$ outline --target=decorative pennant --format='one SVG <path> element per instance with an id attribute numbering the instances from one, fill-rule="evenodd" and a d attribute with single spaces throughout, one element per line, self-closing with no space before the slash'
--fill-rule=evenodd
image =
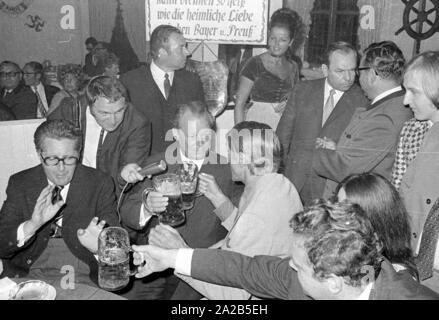
<path id="1" fill-rule="evenodd" d="M 0 11 L 4 12 L 4 13 L 13 17 L 16 17 L 24 13 L 29 7 L 34 0 L 22 0 L 19 4 L 15 5 L 11 5 L 7 4 L 5 0 L 0 0 Z"/>

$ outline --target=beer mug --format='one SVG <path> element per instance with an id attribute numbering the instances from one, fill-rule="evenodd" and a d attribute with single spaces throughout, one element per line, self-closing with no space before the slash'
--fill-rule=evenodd
<path id="1" fill-rule="evenodd" d="M 168 204 L 166 209 L 164 212 L 158 213 L 160 223 L 169 225 L 173 227 L 178 226 L 185 222 L 185 216 L 183 211 L 180 179 L 178 175 L 170 173 L 162 175 L 153 178 L 153 183 L 155 191 L 160 192 L 163 196 L 168 198 Z"/>
<path id="2" fill-rule="evenodd" d="M 179 168 L 178 172 L 180 179 L 182 196 L 183 210 L 188 210 L 192 209 L 194 205 L 195 195 L 197 190 L 198 180 L 198 167 L 193 163 L 184 163 Z"/>
<path id="3" fill-rule="evenodd" d="M 118 227 L 109 227 L 102 230 L 98 239 L 98 263 L 99 267 L 98 274 L 98 283 L 101 288 L 108 291 L 117 291 L 125 287 L 129 282 L 130 276 L 136 275 L 137 271 L 130 271 L 130 252 L 133 252 L 130 246 L 130 242 L 128 233 L 125 229 Z"/>

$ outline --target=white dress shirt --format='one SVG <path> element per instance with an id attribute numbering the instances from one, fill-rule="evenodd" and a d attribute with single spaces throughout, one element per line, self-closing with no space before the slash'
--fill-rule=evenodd
<path id="1" fill-rule="evenodd" d="M 82 164 L 89 167 L 96 168 L 96 158 L 99 141 L 100 134 L 102 127 L 98 124 L 93 116 L 90 112 L 90 108 L 87 106 L 86 113 L 86 130 L 84 146 L 84 150 Z M 102 142 L 103 143 L 107 134 L 107 131 L 105 131 L 104 136 Z"/>
<path id="2" fill-rule="evenodd" d="M 164 84 L 165 78 L 165 74 L 167 73 L 169 77 L 169 80 L 172 87 L 175 72 L 174 71 L 168 72 L 166 72 L 161 69 L 152 61 L 150 67 L 151 72 L 154 80 L 161 92 L 164 97 L 166 97 L 165 92 Z"/>
<path id="3" fill-rule="evenodd" d="M 49 109 L 49 107 L 43 84 L 40 82 L 36 87 L 38 93 L 45 109 L 46 111 L 46 113 Z M 40 110 L 37 110 L 37 115 L 38 117 L 42 117 Z M 35 87 L 33 86 L 31 86 L 31 90 L 35 93 Z"/>
<path id="4" fill-rule="evenodd" d="M 23 247 L 26 242 L 31 238 L 33 237 L 33 234 L 27 235 L 24 234 L 24 223 L 23 223 L 18 227 L 17 234 L 17 247 Z M 69 184 L 64 186 L 60 193 L 65 203 L 65 201 L 66 201 L 70 185 L 70 182 Z M 57 225 L 62 226 L 62 218 L 61 218 L 57 221 Z M 50 181 L 48 179 L 48 184 L 52 186 L 55 185 Z"/>
<path id="5" fill-rule="evenodd" d="M 400 86 L 398 86 L 394 88 L 386 91 L 377 96 L 372 102 L 372 104 L 376 103 L 377 102 L 394 93 L 402 90 L 402 87 Z"/>
<path id="6" fill-rule="evenodd" d="M 324 101 L 323 99 L 322 109 L 324 108 L 330 96 L 330 93 L 333 88 L 336 91 L 333 97 L 334 101 L 334 103 L 333 108 L 329 114 L 328 118 L 336 106 L 339 101 L 342 97 L 344 93 L 345 92 L 341 91 L 335 89 L 330 85 L 327 79 L 326 78 L 324 89 Z"/>

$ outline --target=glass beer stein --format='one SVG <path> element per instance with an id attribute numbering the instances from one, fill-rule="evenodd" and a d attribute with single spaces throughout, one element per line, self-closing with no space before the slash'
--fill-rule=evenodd
<path id="1" fill-rule="evenodd" d="M 164 212 L 158 213 L 160 223 L 169 225 L 173 227 L 178 226 L 185 222 L 185 216 L 183 210 L 182 200 L 181 187 L 180 179 L 178 175 L 169 173 L 169 174 L 160 175 L 153 178 L 153 183 L 155 191 L 162 193 L 164 197 L 168 197 L 168 204 L 166 209 Z"/>
<path id="2" fill-rule="evenodd" d="M 117 291 L 125 287 L 129 282 L 129 278 L 137 273 L 137 271 L 130 271 L 130 254 L 131 250 L 128 232 L 124 229 L 119 227 L 108 227 L 101 231 L 98 240 L 98 263 L 99 267 L 98 276 L 98 283 L 101 288 L 108 291 Z"/>
<path id="3" fill-rule="evenodd" d="M 198 167 L 193 163 L 184 163 L 179 168 L 178 172 L 180 179 L 182 196 L 183 210 L 188 210 L 192 209 L 194 205 L 195 195 L 197 190 L 198 180 Z"/>

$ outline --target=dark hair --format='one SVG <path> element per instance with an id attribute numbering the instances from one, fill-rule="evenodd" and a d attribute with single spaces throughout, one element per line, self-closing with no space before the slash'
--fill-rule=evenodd
<path id="1" fill-rule="evenodd" d="M 394 42 L 390 41 L 384 41 L 377 43 L 372 43 L 369 47 L 365 49 L 364 54 L 364 58 L 365 66 L 371 66 L 381 78 L 386 79 L 390 79 L 400 83 L 406 61 L 402 52 L 399 48 Z"/>
<path id="2" fill-rule="evenodd" d="M 83 74 L 81 65 L 73 64 L 67 64 L 65 65 L 61 65 L 57 67 L 57 78 L 59 83 L 64 87 L 64 82 L 68 74 L 74 75 L 77 79 L 80 86 L 83 76 Z"/>
<path id="3" fill-rule="evenodd" d="M 439 51 L 428 51 L 416 56 L 408 63 L 404 72 L 404 77 L 409 73 L 419 72 L 422 77 L 421 83 L 422 89 L 425 94 L 437 109 L 439 109 L 439 86 L 437 85 L 439 82 Z"/>
<path id="4" fill-rule="evenodd" d="M 64 120 L 59 119 L 57 120 L 49 120 L 42 123 L 36 130 L 34 136 L 34 143 L 36 148 L 39 152 L 43 151 L 43 147 L 44 139 L 49 138 L 59 140 L 63 139 L 67 139 L 76 141 L 76 145 L 75 149 L 80 152 L 82 148 L 82 131 L 74 126 L 70 121 Z"/>
<path id="5" fill-rule="evenodd" d="M 1 68 L 8 65 L 11 66 L 15 67 L 18 71 L 18 72 L 22 72 L 21 68 L 20 67 L 17 63 L 10 61 L 4 61 L 0 63 L 0 68 Z"/>
<path id="6" fill-rule="evenodd" d="M 333 53 L 337 51 L 340 51 L 346 54 L 353 52 L 355 55 L 357 60 L 358 58 L 358 53 L 356 49 L 352 45 L 347 42 L 342 41 L 338 41 L 330 44 L 325 52 L 323 63 L 329 67 L 330 65 L 330 59 Z"/>
<path id="7" fill-rule="evenodd" d="M 375 280 L 381 269 L 382 257 L 380 253 L 380 243 L 369 220 L 359 205 L 346 202 L 338 203 L 322 200 L 317 200 L 303 211 L 298 213 L 291 219 L 290 224 L 296 234 L 305 237 L 304 246 L 316 277 L 323 280 L 333 275 L 343 278 L 348 285 L 356 287 L 361 286 L 362 280 L 367 274 L 367 265 L 375 270 Z"/>
<path id="8" fill-rule="evenodd" d="M 418 273 L 413 258 L 411 247 L 411 233 L 408 218 L 408 214 L 398 192 L 390 182 L 381 175 L 374 173 L 363 173 L 361 174 L 353 174 L 347 177 L 337 186 L 336 192 L 337 194 L 342 187 L 345 192 L 348 200 L 359 205 L 364 210 L 383 245 L 383 254 L 390 262 L 404 265 L 414 277 L 418 278 Z"/>
<path id="9" fill-rule="evenodd" d="M 170 35 L 174 33 L 182 34 L 182 32 L 177 28 L 173 26 L 169 25 L 160 25 L 154 29 L 151 35 L 150 40 L 150 53 L 153 59 L 157 59 L 158 57 L 159 52 L 160 48 L 165 48 L 165 45 L 168 43 Z"/>
<path id="10" fill-rule="evenodd" d="M 86 45 L 90 44 L 94 46 L 96 46 L 98 42 L 94 37 L 90 37 L 86 39 L 85 43 Z"/>
<path id="11" fill-rule="evenodd" d="M 290 39 L 294 39 L 293 44 L 289 48 L 286 54 L 287 59 L 295 61 L 298 57 L 296 56 L 296 52 L 300 47 L 304 41 L 305 26 L 299 14 L 295 11 L 288 8 L 282 8 L 275 11 L 272 15 L 269 24 L 269 30 L 271 31 L 272 28 L 277 27 L 284 28 L 289 31 Z"/>
<path id="12" fill-rule="evenodd" d="M 34 72 L 39 74 L 43 75 L 43 71 L 44 69 L 42 64 L 38 62 L 34 61 L 32 61 L 27 63 L 26 63 L 24 67 L 29 66 L 33 69 Z"/>
<path id="13" fill-rule="evenodd" d="M 179 124 L 180 120 L 185 113 L 185 112 L 189 111 L 199 119 L 204 118 L 208 123 L 210 129 L 214 131 L 217 130 L 215 117 L 210 113 L 205 103 L 201 101 L 192 101 L 187 103 L 177 105 L 177 110 L 173 122 L 174 127 L 179 129 Z"/>
<path id="14" fill-rule="evenodd" d="M 99 97 L 103 97 L 107 99 L 111 102 L 116 102 L 123 98 L 127 101 L 127 91 L 124 85 L 117 79 L 112 77 L 106 76 L 98 76 L 92 79 L 91 79 L 86 88 L 86 94 L 87 102 L 91 108 Z"/>

